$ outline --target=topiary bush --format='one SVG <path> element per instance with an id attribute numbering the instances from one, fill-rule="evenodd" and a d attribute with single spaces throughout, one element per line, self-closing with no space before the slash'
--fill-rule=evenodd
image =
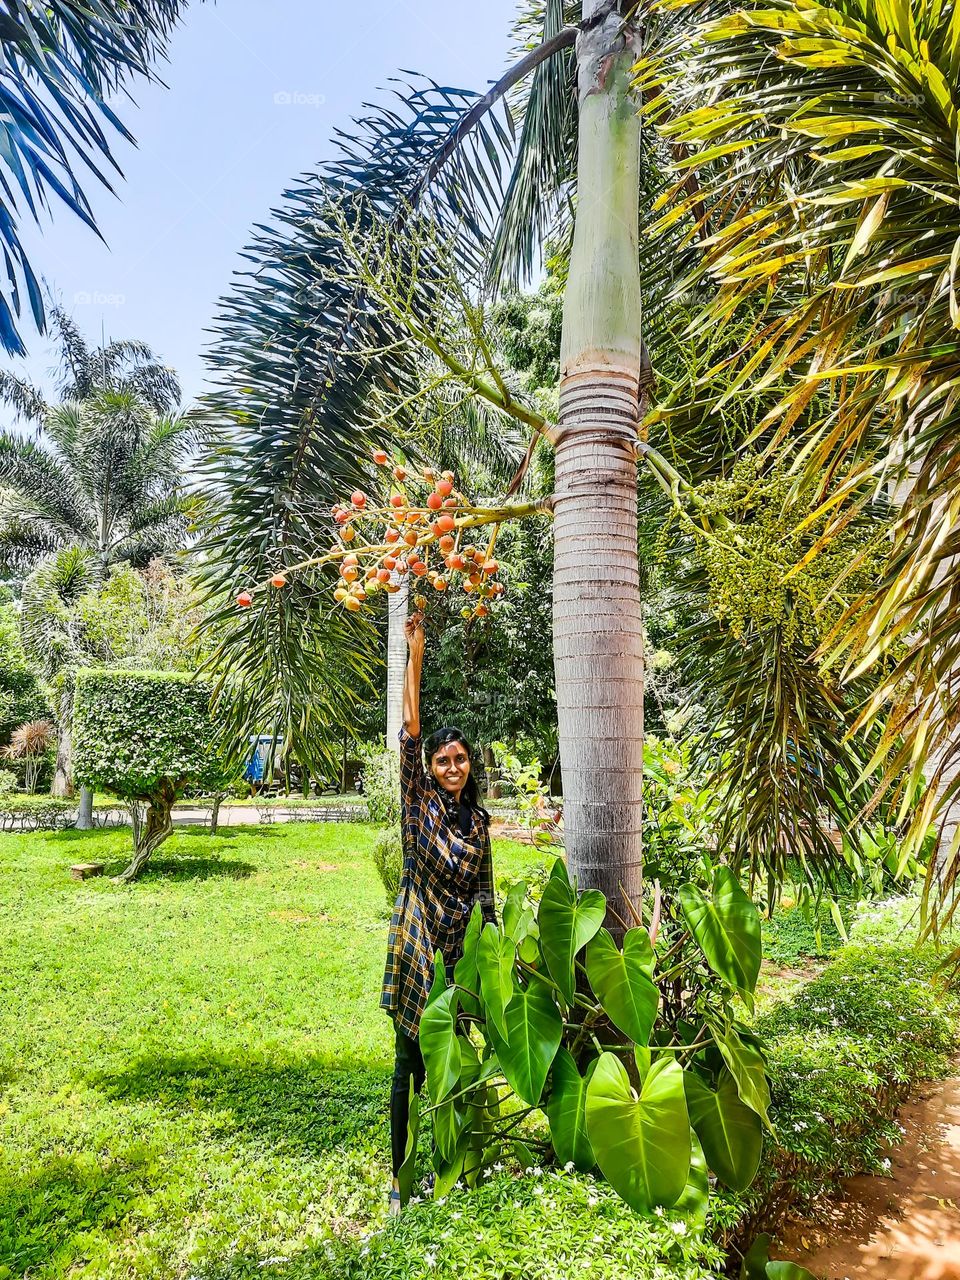
<path id="1" fill-rule="evenodd" d="M 102 670 L 82 670 L 77 673 L 74 712 L 74 776 L 82 785 L 112 792 L 126 800 L 147 803 L 145 819 L 139 822 L 137 806 L 132 806 L 134 845 L 133 859 L 119 879 L 131 880 L 138 876 L 157 847 L 172 833 L 172 806 L 189 784 L 218 792 L 232 776 L 214 746 L 219 733 L 210 713 L 210 686 L 186 673 Z"/>

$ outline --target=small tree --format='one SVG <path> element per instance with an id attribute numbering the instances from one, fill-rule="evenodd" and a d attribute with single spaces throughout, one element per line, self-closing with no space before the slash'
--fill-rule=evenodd
<path id="1" fill-rule="evenodd" d="M 148 804 L 144 821 L 135 823 L 133 859 L 119 879 L 135 880 L 159 845 L 173 832 L 172 807 L 187 786 L 196 785 L 214 790 L 221 789 L 226 772 L 224 763 L 212 745 L 217 730 L 210 717 L 210 687 L 186 673 L 86 669 L 77 673 L 74 713 L 74 767 L 76 777 L 87 786 L 109 790 L 130 802 Z"/>
<path id="2" fill-rule="evenodd" d="M 10 743 L 3 752 L 6 758 L 21 762 L 24 769 L 24 786 L 27 793 L 36 792 L 38 774 L 44 757 L 55 741 L 55 730 L 51 721 L 45 719 L 23 724 L 12 732 Z"/>

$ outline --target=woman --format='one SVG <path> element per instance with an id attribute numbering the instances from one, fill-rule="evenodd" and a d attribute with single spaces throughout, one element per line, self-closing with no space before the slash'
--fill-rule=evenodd
<path id="1" fill-rule="evenodd" d="M 396 1038 L 396 1061 L 391 1096 L 391 1133 L 393 1180 L 390 1196 L 390 1213 L 400 1211 L 401 1199 L 397 1176 L 404 1159 L 408 1124 L 410 1079 L 419 1093 L 426 1075 L 418 1041 L 419 1023 L 434 976 L 434 952 L 441 951 L 449 980 L 462 953 L 465 930 L 475 904 L 480 903 L 484 921 L 495 921 L 488 815 L 480 806 L 466 738 L 457 728 L 447 727 L 433 734 L 425 745 L 426 771 L 421 754 L 419 703 L 425 640 L 421 614 L 414 614 L 405 624 L 409 654 L 404 683 L 400 774 L 404 860 L 400 889 L 391 921 L 381 1003 L 393 1018 Z"/>

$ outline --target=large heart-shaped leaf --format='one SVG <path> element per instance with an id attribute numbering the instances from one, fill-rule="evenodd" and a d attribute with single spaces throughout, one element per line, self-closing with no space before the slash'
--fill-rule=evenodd
<path id="1" fill-rule="evenodd" d="M 477 964 L 477 951 L 483 925 L 482 908 L 477 904 L 472 911 L 465 933 L 462 954 L 454 969 L 454 982 L 463 989 L 460 993 L 460 1007 L 469 1013 L 478 1015 L 480 1011 L 479 999 L 473 999 L 480 996 L 479 978 Z"/>
<path id="2" fill-rule="evenodd" d="M 684 1094 L 682 1070 L 678 1063 L 661 1058 L 652 1066 L 638 1099 L 631 1087 L 626 1070 L 614 1053 L 602 1054 L 587 1089 L 586 1115 L 588 1135 L 601 1171 L 621 1197 L 637 1212 L 650 1214 L 657 1205 L 668 1207 L 677 1203 L 685 1191 L 691 1166 L 691 1135 Z"/>
<path id="3" fill-rule="evenodd" d="M 724 1069 L 715 1092 L 695 1071 L 687 1070 L 683 1075 L 690 1121 L 702 1145 L 709 1166 L 721 1181 L 735 1191 L 744 1191 L 753 1181 L 760 1163 L 763 1143 L 763 1127 L 760 1117 L 740 1099 L 735 1079 Z"/>
<path id="4" fill-rule="evenodd" d="M 740 1037 L 735 1028 L 730 1026 L 721 1034 L 714 1032 L 715 1042 L 735 1083 L 737 1092 L 742 1102 L 757 1114 L 769 1130 L 774 1133 L 768 1117 L 770 1094 L 764 1059 L 756 1047 Z"/>
<path id="5" fill-rule="evenodd" d="M 606 1014 L 621 1031 L 639 1044 L 647 1044 L 659 1007 L 659 992 L 649 973 L 650 942 L 646 930 L 638 928 L 626 932 L 621 953 L 609 932 L 603 928 L 588 945 L 586 955 L 586 970 L 592 988 Z"/>
<path id="6" fill-rule="evenodd" d="M 432 1111 L 434 1141 L 442 1159 L 449 1162 L 455 1158 L 460 1139 L 468 1127 L 473 1124 L 474 1110 L 469 1104 L 477 1097 L 473 1092 L 461 1098 L 448 1098 Z M 477 1081 L 481 1072 L 481 1066 L 476 1048 L 469 1039 L 461 1035 L 457 1038 L 460 1050 L 460 1069 L 457 1093 Z"/>
<path id="7" fill-rule="evenodd" d="M 740 993 L 751 1006 L 761 963 L 761 925 L 758 911 L 729 868 L 720 866 L 715 873 L 712 896 L 708 899 L 696 885 L 689 883 L 680 887 L 679 898 L 686 923 L 712 970 Z"/>
<path id="8" fill-rule="evenodd" d="M 503 933 L 519 945 L 529 931 L 534 919 L 533 911 L 524 904 L 528 886 L 524 880 L 511 885 L 507 891 L 502 912 Z"/>
<path id="9" fill-rule="evenodd" d="M 494 924 L 488 923 L 483 928 L 477 948 L 477 967 L 483 1000 L 489 1020 L 493 1022 L 503 1038 L 507 1036 L 505 1014 L 515 990 L 514 970 L 516 946 L 512 939 L 500 933 Z"/>
<path id="10" fill-rule="evenodd" d="M 587 1087 L 596 1065 L 595 1061 L 590 1063 L 585 1077 L 581 1077 L 573 1058 L 566 1048 L 560 1047 L 553 1061 L 550 1093 L 544 1109 L 548 1118 L 554 1150 L 559 1161 L 564 1165 L 571 1161 L 580 1172 L 588 1171 L 597 1163 L 587 1134 L 585 1109 Z"/>
<path id="11" fill-rule="evenodd" d="M 707 1160 L 696 1134 L 691 1134 L 691 1165 L 686 1186 L 680 1198 L 673 1207 L 675 1212 L 683 1215 L 689 1226 L 701 1230 L 706 1226 L 707 1212 L 710 1192 Z"/>
<path id="12" fill-rule="evenodd" d="M 409 1098 L 408 1123 L 404 1159 L 396 1175 L 402 1204 L 406 1204 L 410 1197 L 416 1166 L 416 1152 L 419 1129 L 419 1118 L 420 1100 L 414 1086 L 414 1080 L 411 1073 L 409 1085 Z"/>
<path id="13" fill-rule="evenodd" d="M 562 992 L 568 1004 L 572 1004 L 575 990 L 574 958 L 602 926 L 606 912 L 606 897 L 598 890 L 588 890 L 576 896 L 564 877 L 551 876 L 544 888 L 537 917 L 540 933 L 540 943 L 549 973 Z"/>
<path id="14" fill-rule="evenodd" d="M 455 986 L 447 987 L 442 953 L 437 952 L 435 958 L 435 977 L 428 1002 L 421 1016 L 419 1028 L 419 1042 L 426 1069 L 427 1088 L 432 1102 L 437 1104 L 451 1092 L 459 1077 L 461 1066 L 461 1052 L 456 1032 L 457 992 Z"/>
<path id="15" fill-rule="evenodd" d="M 504 1015 L 506 1034 L 502 1036 L 493 1019 L 486 1024 L 502 1070 L 510 1086 L 522 1100 L 535 1106 L 540 1100 L 549 1070 L 562 1038 L 563 1021 L 549 989 L 535 977 L 525 989 L 516 987 Z"/>

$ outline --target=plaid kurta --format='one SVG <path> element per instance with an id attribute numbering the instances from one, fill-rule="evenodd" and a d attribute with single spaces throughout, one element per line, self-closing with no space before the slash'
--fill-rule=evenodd
<path id="1" fill-rule="evenodd" d="M 492 862 L 488 821 L 474 808 L 470 833 L 461 835 L 456 801 L 424 771 L 420 737 L 411 737 L 405 729 L 400 732 L 401 762 L 400 775 L 404 858 L 400 889 L 390 924 L 386 964 L 380 1003 L 405 1033 L 415 1038 L 433 979 L 434 951 L 441 951 L 449 976 L 462 953 L 465 930 L 475 904 L 479 901 L 485 921 L 495 921 Z"/>

